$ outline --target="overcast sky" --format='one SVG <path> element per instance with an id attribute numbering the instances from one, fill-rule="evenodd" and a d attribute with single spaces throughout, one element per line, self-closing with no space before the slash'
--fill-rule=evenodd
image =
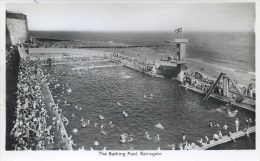
<path id="1" fill-rule="evenodd" d="M 94 3 L 72 4 L 40 4 L 7 4 L 7 10 L 21 12 L 27 15 L 29 30 L 49 30 L 72 31 L 172 31 L 181 26 L 186 31 L 254 31 L 255 13 L 255 3 L 172 3 Z"/>

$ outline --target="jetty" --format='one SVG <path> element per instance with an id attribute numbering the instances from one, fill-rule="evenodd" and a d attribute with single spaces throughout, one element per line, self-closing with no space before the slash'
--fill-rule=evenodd
<path id="1" fill-rule="evenodd" d="M 205 144 L 201 147 L 197 146 L 192 149 L 195 150 L 205 150 L 216 146 L 219 145 L 232 141 L 233 141 L 238 138 L 248 135 L 252 133 L 255 133 L 255 126 L 251 126 L 253 127 L 249 127 L 247 130 L 243 130 L 236 132 L 232 133 L 231 136 L 231 137 L 226 135 L 221 138 L 222 139 L 216 140 L 210 140 L 208 144 Z"/>

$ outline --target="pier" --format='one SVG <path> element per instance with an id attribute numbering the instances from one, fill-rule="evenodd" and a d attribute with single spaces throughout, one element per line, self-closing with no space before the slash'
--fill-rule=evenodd
<path id="1" fill-rule="evenodd" d="M 214 140 L 210 140 L 208 144 L 205 144 L 201 147 L 197 146 L 192 150 L 205 150 L 216 146 L 222 144 L 232 141 L 235 139 L 248 135 L 252 133 L 255 133 L 255 126 L 251 126 L 253 127 L 249 127 L 246 131 L 240 130 L 242 131 L 235 132 L 231 134 L 232 138 L 231 137 L 226 135 L 227 136 L 224 136 L 220 139 L 216 141 Z"/>

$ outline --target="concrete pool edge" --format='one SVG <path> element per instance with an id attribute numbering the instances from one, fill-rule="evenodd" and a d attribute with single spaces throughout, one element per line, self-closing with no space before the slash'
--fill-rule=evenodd
<path id="1" fill-rule="evenodd" d="M 55 138 L 58 145 L 60 146 L 60 144 L 64 144 L 65 143 L 65 145 L 61 147 L 63 147 L 63 150 L 73 150 L 72 146 L 69 142 L 68 135 L 64 125 L 62 121 L 60 124 L 60 132 L 56 127 L 55 132 L 59 134 L 54 136 L 56 136 L 56 138 Z M 50 106 L 50 104 L 53 105 L 55 104 L 51 93 L 45 82 L 42 82 L 41 85 L 41 90 L 43 97 L 44 95 L 44 100 L 46 107 L 47 105 L 48 112 L 49 112 L 56 117 L 56 118 L 61 119 L 59 116 L 57 111 L 53 112 Z M 65 137 L 65 141 L 62 140 L 62 132 Z M 52 150 L 50 149 L 49 149 L 47 150 Z"/>

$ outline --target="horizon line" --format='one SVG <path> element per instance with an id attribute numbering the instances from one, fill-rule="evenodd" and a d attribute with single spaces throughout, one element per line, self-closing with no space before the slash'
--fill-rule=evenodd
<path id="1" fill-rule="evenodd" d="M 94 30 L 96 31 L 90 30 L 27 30 L 30 32 L 90 32 L 94 33 L 103 32 L 112 32 L 110 33 L 115 32 L 113 33 L 118 32 L 145 32 L 149 33 L 150 32 L 165 32 L 170 33 L 168 32 L 177 33 L 173 30 L 171 31 L 163 30 L 165 31 L 155 30 L 148 31 L 146 30 L 106 30 L 108 31 L 102 30 Z M 205 31 L 201 30 L 186 30 L 188 31 L 184 31 L 183 33 L 188 32 L 213 32 L 211 33 L 218 32 L 246 32 L 255 33 L 254 29 L 253 31 L 246 30 L 228 31 L 218 31 L 214 30 L 210 31 L 210 30 Z"/>

